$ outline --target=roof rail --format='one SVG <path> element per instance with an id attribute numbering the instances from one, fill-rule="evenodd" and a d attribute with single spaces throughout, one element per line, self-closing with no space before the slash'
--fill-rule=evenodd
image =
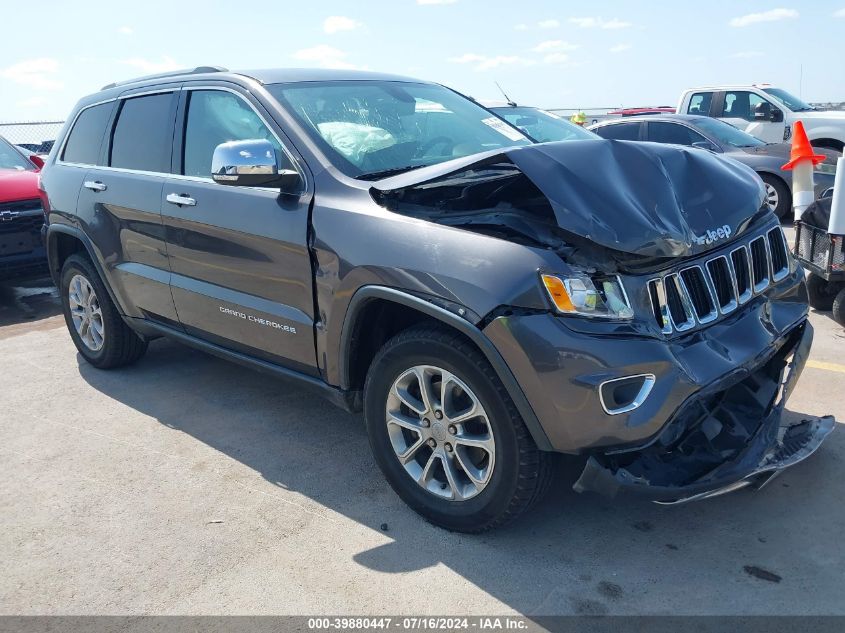
<path id="1" fill-rule="evenodd" d="M 228 69 L 220 66 L 200 66 L 190 69 L 176 70 L 162 73 L 149 75 L 135 78 L 118 82 L 113 82 L 102 87 L 101 90 L 105 90 L 124 85 L 158 79 L 191 74 L 200 74 L 222 72 L 228 72 Z"/>

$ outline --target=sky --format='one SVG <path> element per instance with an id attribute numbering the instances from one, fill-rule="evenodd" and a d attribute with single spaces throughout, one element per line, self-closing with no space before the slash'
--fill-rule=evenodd
<path id="1" fill-rule="evenodd" d="M 641 0 L 564 1 L 540 0 L 376 0 L 355 2 L 330 0 L 287 1 L 145 0 L 140 2 L 85 0 L 37 0 L 14 4 L 15 18 L 4 9 L 4 54 L 0 60 L 0 122 L 65 119 L 77 100 L 111 82 L 151 73 L 201 65 L 218 65 L 233 69 L 280 67 L 322 67 L 357 68 L 408 75 L 442 83 L 479 99 L 501 99 L 495 81 L 517 102 L 547 108 L 586 108 L 676 104 L 683 89 L 709 84 L 774 83 L 812 102 L 845 101 L 845 0 L 718 0 L 670 3 Z M 15 21 L 28 28 L 14 29 Z"/>

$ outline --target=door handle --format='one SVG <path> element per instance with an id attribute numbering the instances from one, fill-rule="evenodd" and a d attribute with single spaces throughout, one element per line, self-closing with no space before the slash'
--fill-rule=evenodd
<path id="1" fill-rule="evenodd" d="M 84 187 L 96 192 L 101 192 L 106 190 L 107 186 L 103 183 L 99 181 L 85 181 L 83 184 Z"/>
<path id="2" fill-rule="evenodd" d="M 166 202 L 180 206 L 196 206 L 197 202 L 195 199 L 185 194 L 170 193 L 166 197 Z"/>

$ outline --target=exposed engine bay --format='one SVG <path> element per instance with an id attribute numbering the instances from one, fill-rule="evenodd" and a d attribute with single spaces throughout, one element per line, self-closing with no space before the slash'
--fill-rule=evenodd
<path id="1" fill-rule="evenodd" d="M 791 334 L 784 345 L 767 361 L 753 370 L 741 372 L 703 390 L 686 403 L 653 441 L 641 449 L 593 455 L 574 487 L 579 492 L 590 490 L 613 497 L 619 490 L 648 490 L 648 494 L 664 503 L 675 503 L 713 496 L 745 486 L 761 487 L 783 469 L 810 455 L 834 428 L 833 417 L 804 417 L 794 420 L 784 415 L 784 406 L 805 363 L 812 335 L 802 326 Z"/>

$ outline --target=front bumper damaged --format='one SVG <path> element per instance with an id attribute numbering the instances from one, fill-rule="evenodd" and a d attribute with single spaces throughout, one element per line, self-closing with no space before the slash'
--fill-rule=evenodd
<path id="1" fill-rule="evenodd" d="M 717 496 L 746 487 L 759 489 L 785 469 L 809 457 L 833 430 L 835 423 L 833 417 L 796 416 L 783 410 L 806 362 L 812 339 L 812 329 L 808 322 L 793 331 L 770 358 L 742 376 L 727 377 L 703 389 L 685 403 L 657 437 L 646 446 L 636 449 L 592 455 L 574 487 L 577 492 L 592 491 L 613 497 L 620 492 L 633 493 L 663 504 L 674 504 Z"/>

